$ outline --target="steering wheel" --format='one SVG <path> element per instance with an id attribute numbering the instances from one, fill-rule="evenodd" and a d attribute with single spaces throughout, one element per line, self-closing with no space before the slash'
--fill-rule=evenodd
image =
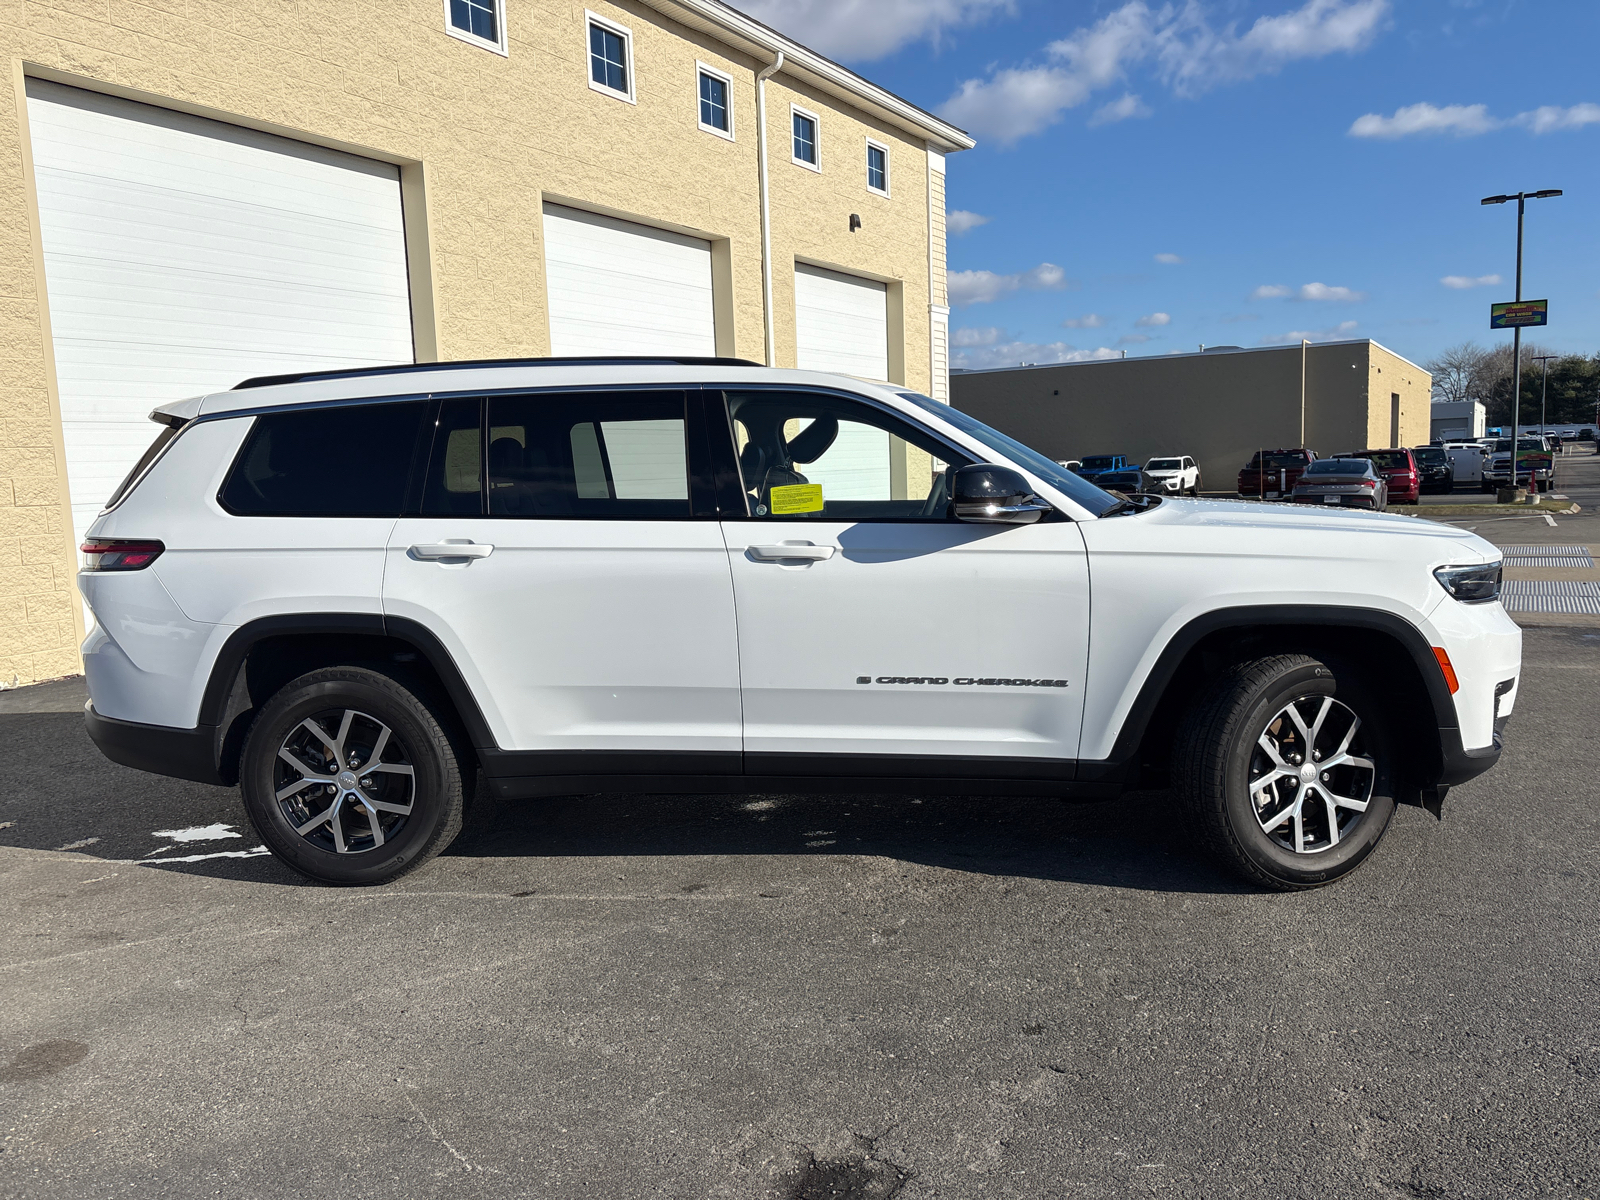
<path id="1" fill-rule="evenodd" d="M 948 485 L 949 475 L 941 470 L 919 515 L 925 518 L 941 517 L 945 515 L 949 504 Z"/>

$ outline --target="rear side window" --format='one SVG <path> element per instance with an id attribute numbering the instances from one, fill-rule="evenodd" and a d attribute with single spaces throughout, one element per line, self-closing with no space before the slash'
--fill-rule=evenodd
<path id="1" fill-rule="evenodd" d="M 686 518 L 691 515 L 684 392 L 538 394 L 446 402 L 434 438 L 424 491 L 423 512 L 428 515 L 480 513 L 495 517 Z"/>
<path id="2" fill-rule="evenodd" d="M 426 406 L 421 401 L 332 407 L 258 415 L 219 496 L 224 508 L 237 515 L 378 517 L 402 514 L 408 477 Z"/>

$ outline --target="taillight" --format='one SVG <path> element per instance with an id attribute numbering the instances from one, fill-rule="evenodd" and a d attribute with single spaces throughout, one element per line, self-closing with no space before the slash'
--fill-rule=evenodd
<path id="1" fill-rule="evenodd" d="M 1360 484 L 1361 487 L 1366 488 L 1375 489 L 1376 485 L 1376 481 L 1372 480 L 1363 480 Z"/>
<path id="2" fill-rule="evenodd" d="M 92 539 L 84 542 L 80 548 L 85 557 L 85 569 L 103 571 L 128 571 L 141 570 L 150 565 L 164 550 L 164 543 L 153 540 Z"/>

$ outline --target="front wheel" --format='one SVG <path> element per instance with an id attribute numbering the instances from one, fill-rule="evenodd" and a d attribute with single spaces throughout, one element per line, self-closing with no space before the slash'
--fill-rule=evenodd
<path id="1" fill-rule="evenodd" d="M 1354 871 L 1377 846 L 1394 812 L 1395 770 L 1384 710 L 1351 668 L 1302 654 L 1282 654 L 1240 664 L 1223 673 L 1193 707 L 1178 730 L 1173 762 L 1176 797 L 1198 841 L 1227 866 L 1255 884 L 1281 890 L 1299 890 L 1325 885 Z"/>
<path id="2" fill-rule="evenodd" d="M 274 855 L 302 874 L 324 883 L 351 885 L 385 883 L 431 859 L 451 843 L 462 827 L 469 773 L 452 741 L 428 706 L 395 679 L 365 668 L 337 667 L 313 671 L 290 682 L 264 705 L 247 738 L 241 758 L 240 785 L 251 824 Z"/>

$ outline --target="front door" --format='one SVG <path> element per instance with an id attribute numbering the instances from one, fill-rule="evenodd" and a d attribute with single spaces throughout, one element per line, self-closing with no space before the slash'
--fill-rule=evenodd
<path id="1" fill-rule="evenodd" d="M 388 545 L 384 598 L 385 616 L 421 622 L 445 643 L 476 695 L 499 748 L 521 756 L 502 775 L 633 774 L 680 770 L 709 774 L 739 773 L 740 705 L 732 587 L 714 505 L 696 509 L 707 490 L 689 478 L 695 462 L 705 456 L 697 393 L 670 391 L 532 393 L 441 401 L 417 514 L 399 520 Z"/>
<path id="2" fill-rule="evenodd" d="M 1087 651 L 1088 583 L 1084 539 L 1071 521 L 1053 520 L 1029 526 L 973 525 L 946 517 L 944 465 L 972 461 L 952 445 L 884 408 L 824 392 L 755 390 L 726 393 L 727 428 L 711 393 L 706 398 L 713 444 L 737 461 L 748 517 L 723 521 L 736 598 L 747 774 L 825 773 L 979 777 L 1032 771 L 1044 778 L 1070 778 L 1078 747 Z"/>

